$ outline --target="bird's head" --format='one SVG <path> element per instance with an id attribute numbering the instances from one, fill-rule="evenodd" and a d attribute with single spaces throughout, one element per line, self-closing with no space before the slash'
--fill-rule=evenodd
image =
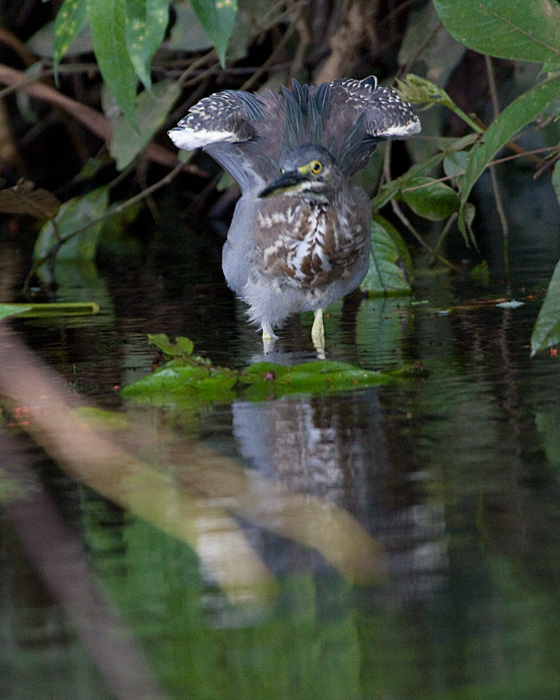
<path id="1" fill-rule="evenodd" d="M 286 153 L 280 161 L 280 176 L 270 183 L 259 193 L 259 197 L 264 198 L 283 194 L 313 200 L 326 201 L 338 185 L 342 176 L 330 152 L 321 146 L 310 145 L 299 147 Z"/>

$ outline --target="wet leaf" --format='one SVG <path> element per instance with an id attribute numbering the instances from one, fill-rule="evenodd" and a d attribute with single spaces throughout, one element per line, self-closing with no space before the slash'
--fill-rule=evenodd
<path id="1" fill-rule="evenodd" d="M 394 380 L 396 375 L 367 370 L 346 363 L 327 361 L 310 362 L 292 366 L 287 366 L 264 362 L 251 365 L 244 370 L 235 370 L 214 366 L 206 358 L 191 356 L 172 359 L 165 365 L 146 377 L 124 388 L 121 393 L 125 398 L 156 405 L 176 405 L 195 406 L 208 401 L 230 402 L 239 397 L 254 400 L 261 400 L 297 393 L 319 393 L 324 394 L 367 386 L 384 384 Z M 164 351 L 169 342 L 166 336 L 160 335 L 156 344 Z M 187 339 L 179 337 L 177 345 L 189 348 L 193 344 Z M 170 354 L 178 352 L 171 343 Z"/>
<path id="2" fill-rule="evenodd" d="M 151 91 L 145 90 L 139 94 L 135 101 L 135 108 L 136 120 L 134 126 L 126 116 L 122 115 L 115 121 L 109 149 L 111 154 L 115 160 L 119 170 L 126 168 L 150 140 L 155 133 L 163 124 L 171 108 L 181 92 L 181 86 L 175 81 L 163 81 L 153 86 Z"/>
<path id="3" fill-rule="evenodd" d="M 460 199 L 457 192 L 442 182 L 438 182 L 428 177 L 418 177 L 407 181 L 407 188 L 402 190 L 402 198 L 415 213 L 430 220 L 435 221 L 446 219 L 459 209 Z"/>
<path id="4" fill-rule="evenodd" d="M 55 72 L 56 73 L 59 63 L 87 22 L 89 10 L 93 0 L 63 0 L 55 20 L 54 30 L 53 57 Z"/>
<path id="5" fill-rule="evenodd" d="M 483 142 L 473 148 L 470 154 L 461 190 L 461 205 L 459 221 L 459 226 L 464 236 L 467 236 L 464 217 L 467 200 L 474 185 L 487 167 L 497 152 L 512 139 L 519 130 L 534 120 L 548 106 L 560 96 L 560 77 L 556 77 L 540 83 L 520 96 L 507 107 L 491 125 L 485 133 Z"/>
<path id="6" fill-rule="evenodd" d="M 560 58 L 560 6 L 553 0 L 532 0 L 528 2 L 514 2 L 508 0 L 434 0 L 435 7 L 444 25 L 453 37 L 473 50 L 496 57 L 540 62 Z"/>
<path id="7" fill-rule="evenodd" d="M 38 219 L 51 219 L 55 217 L 59 210 L 61 203 L 55 195 L 48 191 L 43 189 L 34 189 L 33 183 L 29 181 L 23 181 L 12 188 L 0 190 L 0 212 L 12 214 L 26 214 L 34 217 Z"/>
<path id="8" fill-rule="evenodd" d="M 86 229 L 82 230 L 89 220 L 93 222 L 106 212 L 108 204 L 108 190 L 105 186 L 96 189 L 86 195 L 74 198 L 63 204 L 54 220 L 49 222 L 41 229 L 35 245 L 34 254 L 34 260 L 40 260 L 52 253 L 55 248 L 60 246 L 57 255 L 57 261 L 70 260 L 92 260 L 96 252 L 97 244 L 102 227 L 102 222 L 94 223 Z"/>
<path id="9" fill-rule="evenodd" d="M 221 65 L 225 67 L 225 55 L 228 43 L 232 33 L 237 11 L 237 0 L 191 0 L 191 5 L 205 31 L 211 40 L 218 55 Z"/>
<path id="10" fill-rule="evenodd" d="M 148 341 L 149 345 L 153 346 L 160 350 L 167 358 L 178 357 L 187 357 L 192 355 L 194 347 L 194 343 L 189 338 L 183 337 L 178 337 L 174 343 L 170 340 L 166 334 L 148 334 Z"/>
<path id="11" fill-rule="evenodd" d="M 560 344 L 560 261 L 556 266 L 544 300 L 531 335 L 531 355 L 552 346 Z"/>
<path id="12" fill-rule="evenodd" d="M 91 5 L 89 13 L 91 36 L 96 57 L 103 79 L 116 101 L 119 107 L 131 123 L 135 123 L 134 103 L 136 92 L 136 76 L 135 69 L 128 52 L 126 44 L 126 7 L 125 0 L 95 0 Z"/>
<path id="13" fill-rule="evenodd" d="M 169 0 L 127 0 L 126 7 L 127 17 L 125 33 L 126 39 L 126 44 L 131 61 L 139 78 L 147 89 L 151 88 L 150 64 L 153 56 L 163 40 L 168 23 L 169 9 Z"/>
<path id="14" fill-rule="evenodd" d="M 410 258 L 405 244 L 397 230 L 383 217 L 376 215 L 372 225 L 372 243 L 370 269 L 361 285 L 372 294 L 377 295 L 409 294 L 411 290 L 408 276 L 412 269 Z"/>
<path id="15" fill-rule="evenodd" d="M 7 317 L 17 315 L 22 313 L 30 309 L 32 305 L 24 304 L 6 304 L 0 303 L 0 320 Z"/>

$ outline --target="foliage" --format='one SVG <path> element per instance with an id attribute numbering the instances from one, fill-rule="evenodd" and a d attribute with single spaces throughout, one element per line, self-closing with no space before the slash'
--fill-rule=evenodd
<path id="1" fill-rule="evenodd" d="M 124 397 L 138 402 L 159 405 L 180 405 L 184 407 L 215 401 L 230 402 L 239 397 L 250 400 L 265 400 L 286 395 L 305 393 L 326 394 L 388 383 L 401 376 L 404 372 L 384 373 L 367 370 L 343 362 L 327 361 L 308 362 L 290 367 L 269 362 L 257 362 L 242 370 L 236 370 L 214 366 L 208 359 L 193 355 L 193 342 L 186 338 L 178 338 L 174 344 L 163 334 L 149 336 L 149 341 L 166 356 L 171 358 L 164 366 L 157 369 L 151 374 L 121 390 Z"/>
<path id="2" fill-rule="evenodd" d="M 386 167 L 372 206 L 377 214 L 372 231 L 372 267 L 364 284 L 371 294 L 408 293 L 413 275 L 408 249 L 414 241 L 450 270 L 455 266 L 442 255 L 443 244 L 477 249 L 477 221 L 472 192 L 482 176 L 503 159 L 537 159 L 537 154 L 527 154 L 519 136 L 539 129 L 546 141 L 537 160 L 540 175 L 558 158 L 560 134 L 554 119 L 558 112 L 560 89 L 560 9 L 556 0 L 538 0 L 519 7 L 508 0 L 416 0 L 408 22 L 404 11 L 397 23 L 379 7 L 378 24 L 393 27 L 388 46 L 401 46 L 393 60 L 381 41 L 372 48 L 371 35 L 375 26 L 351 36 L 355 51 L 343 50 L 337 41 L 340 19 L 325 19 L 319 3 L 244 2 L 239 13 L 233 0 L 72 0 L 63 0 L 53 22 L 44 24 L 25 44 L 15 36 L 10 39 L 25 62 L 26 72 L 7 66 L 0 74 L 0 80 L 18 93 L 14 120 L 36 120 L 29 97 L 67 113 L 109 148 L 101 157 L 84 138 L 80 143 L 81 171 L 70 180 L 71 195 L 61 204 L 60 196 L 26 181 L 0 190 L 0 211 L 16 215 L 28 214 L 44 224 L 35 247 L 34 272 L 51 257 L 73 260 L 95 258 L 101 220 L 124 212 L 179 174 L 202 175 L 198 166 L 180 162 L 161 132 L 174 124 L 199 97 L 224 87 L 251 89 L 277 86 L 292 76 L 316 82 L 364 72 L 394 60 L 386 75 L 377 76 L 385 82 L 397 72 L 396 87 L 403 97 L 423 110 L 423 136 L 407 145 L 410 162 L 403 168 L 386 148 Z M 115 201 L 115 185 L 132 176 L 140 164 L 164 165 L 167 175 L 126 200 Z M 542 64 L 542 72 L 510 84 L 502 97 L 496 67 L 489 56 L 508 61 L 515 71 L 520 60 Z M 483 53 L 488 91 L 484 94 L 483 81 L 458 85 L 452 74 L 473 51 Z M 533 352 L 557 341 L 540 320 L 533 336 Z M 552 286 L 546 301 L 547 328 L 560 320 L 560 307 Z M 475 115 L 474 97 L 494 106 L 490 121 L 482 109 Z M 89 81 L 98 71 L 103 79 L 102 90 L 89 88 Z M 226 65 L 249 78 L 247 84 L 220 69 Z M 504 259 L 507 268 L 507 219 L 503 215 Z M 52 70 L 56 76 L 58 90 L 47 84 Z M 428 237 L 437 225 L 440 238 L 434 243 Z M 507 106 L 499 112 L 499 98 L 507 98 Z M 187 102 L 174 111 L 181 94 Z M 497 205 L 500 210 L 498 187 L 493 183 Z M 557 168 L 552 181 L 559 192 Z M 92 50 L 96 63 L 86 63 Z M 137 94 L 138 80 L 144 88 Z"/>

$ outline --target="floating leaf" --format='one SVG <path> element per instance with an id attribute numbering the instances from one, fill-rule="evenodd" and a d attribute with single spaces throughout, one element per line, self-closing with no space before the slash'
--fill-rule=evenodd
<path id="1" fill-rule="evenodd" d="M 94 50 L 103 79 L 114 97 L 119 107 L 131 122 L 135 123 L 134 110 L 134 103 L 136 92 L 136 73 L 127 49 L 125 36 L 126 26 L 126 7 L 125 0 L 95 0 L 91 5 L 89 13 L 91 34 Z"/>
<path id="2" fill-rule="evenodd" d="M 138 76 L 147 89 L 151 89 L 150 63 L 153 56 L 159 47 L 164 37 L 168 22 L 169 14 L 169 0 L 127 0 L 126 6 L 127 16 L 125 34 L 128 53 Z"/>
<path id="3" fill-rule="evenodd" d="M 0 212 L 12 214 L 26 214 L 34 217 L 38 219 L 51 219 L 55 217 L 59 210 L 61 203 L 55 195 L 48 191 L 43 189 L 34 189 L 33 183 L 29 181 L 22 181 L 12 188 L 0 190 Z"/>
<path id="4" fill-rule="evenodd" d="M 433 221 L 444 220 L 459 209 L 460 199 L 457 192 L 443 183 L 428 177 L 411 178 L 407 183 L 407 188 L 402 190 L 402 198 L 416 214 Z"/>
<path id="5" fill-rule="evenodd" d="M 63 0 L 55 20 L 54 31 L 53 56 L 55 74 L 61 60 L 85 25 L 87 21 L 92 0 Z"/>
<path id="6" fill-rule="evenodd" d="M 192 7 L 205 31 L 211 40 L 218 55 L 221 65 L 225 67 L 225 55 L 227 47 L 233 28 L 237 11 L 237 0 L 191 0 Z"/>
<path id="7" fill-rule="evenodd" d="M 560 344 L 560 261 L 556 266 L 543 303 L 533 330 L 531 338 L 531 356 L 537 352 L 552 346 Z"/>
<path id="8" fill-rule="evenodd" d="M 466 231 L 464 217 L 467 200 L 474 185 L 500 148 L 513 138 L 518 131 L 537 117 L 549 104 L 558 99 L 560 92 L 560 77 L 556 77 L 538 84 L 533 88 L 524 93 L 508 106 L 491 125 L 485 133 L 483 142 L 472 149 L 468 162 L 461 191 L 461 204 L 459 225 L 462 232 L 466 237 Z"/>
<path id="9" fill-rule="evenodd" d="M 175 343 L 171 342 L 166 334 L 148 334 L 148 341 L 149 345 L 153 346 L 160 350 L 167 358 L 178 357 L 188 357 L 192 355 L 194 349 L 194 345 L 193 341 L 185 337 L 178 337 Z"/>
<path id="10" fill-rule="evenodd" d="M 171 108 L 181 92 L 181 86 L 175 81 L 163 81 L 153 86 L 151 91 L 145 90 L 138 95 L 135 102 L 135 109 L 136 119 L 134 127 L 126 116 L 121 116 L 115 121 L 109 149 L 111 154 L 115 158 L 118 170 L 126 168 L 129 164 L 151 139 L 154 134 L 164 122 Z"/>
<path id="11" fill-rule="evenodd" d="M 25 304 L 6 304 L 0 303 L 0 320 L 7 317 L 16 315 L 21 314 L 31 308 L 31 305 Z"/>
<path id="12" fill-rule="evenodd" d="M 530 0 L 530 2 L 517 2 L 509 0 L 434 0 L 435 7 L 444 25 L 453 37 L 473 50 L 493 56 L 512 59 L 542 62 L 560 57 L 560 7 L 555 0 Z"/>
<path id="13" fill-rule="evenodd" d="M 412 268 L 408 251 L 398 232 L 387 220 L 380 216 L 375 216 L 372 226 L 372 243 L 370 268 L 362 284 L 372 295 L 410 294 L 411 290 L 408 275 Z"/>
<path id="14" fill-rule="evenodd" d="M 49 222 L 42 228 L 35 245 L 34 260 L 40 260 L 48 256 L 58 245 L 57 260 L 92 260 L 95 254 L 102 223 L 93 223 L 89 227 L 82 230 L 89 221 L 93 222 L 106 212 L 108 203 L 108 190 L 105 186 L 96 189 L 86 195 L 74 198 L 63 204 L 53 222 Z M 76 230 L 81 233 L 75 234 Z"/>
<path id="15" fill-rule="evenodd" d="M 264 400 L 289 394 L 302 393 L 328 393 L 387 383 L 394 380 L 398 375 L 366 370 L 343 362 L 319 361 L 300 364 L 291 367 L 267 362 L 253 364 L 244 370 L 233 370 L 212 365 L 207 359 L 196 356 L 183 356 L 179 359 L 179 347 L 191 348 L 191 341 L 179 337 L 176 344 L 170 343 L 166 335 L 150 336 L 152 342 L 157 337 L 157 346 L 177 356 L 165 365 L 149 375 L 123 389 L 122 394 L 125 398 L 156 405 L 183 405 L 192 406 L 209 401 L 229 402 L 240 396 L 252 400 Z"/>

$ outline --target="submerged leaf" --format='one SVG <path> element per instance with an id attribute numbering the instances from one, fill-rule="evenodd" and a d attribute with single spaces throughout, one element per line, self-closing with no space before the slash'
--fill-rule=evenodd
<path id="1" fill-rule="evenodd" d="M 531 341 L 531 356 L 537 352 L 552 346 L 560 344 L 560 261 L 556 266 L 543 303 L 532 332 Z"/>

